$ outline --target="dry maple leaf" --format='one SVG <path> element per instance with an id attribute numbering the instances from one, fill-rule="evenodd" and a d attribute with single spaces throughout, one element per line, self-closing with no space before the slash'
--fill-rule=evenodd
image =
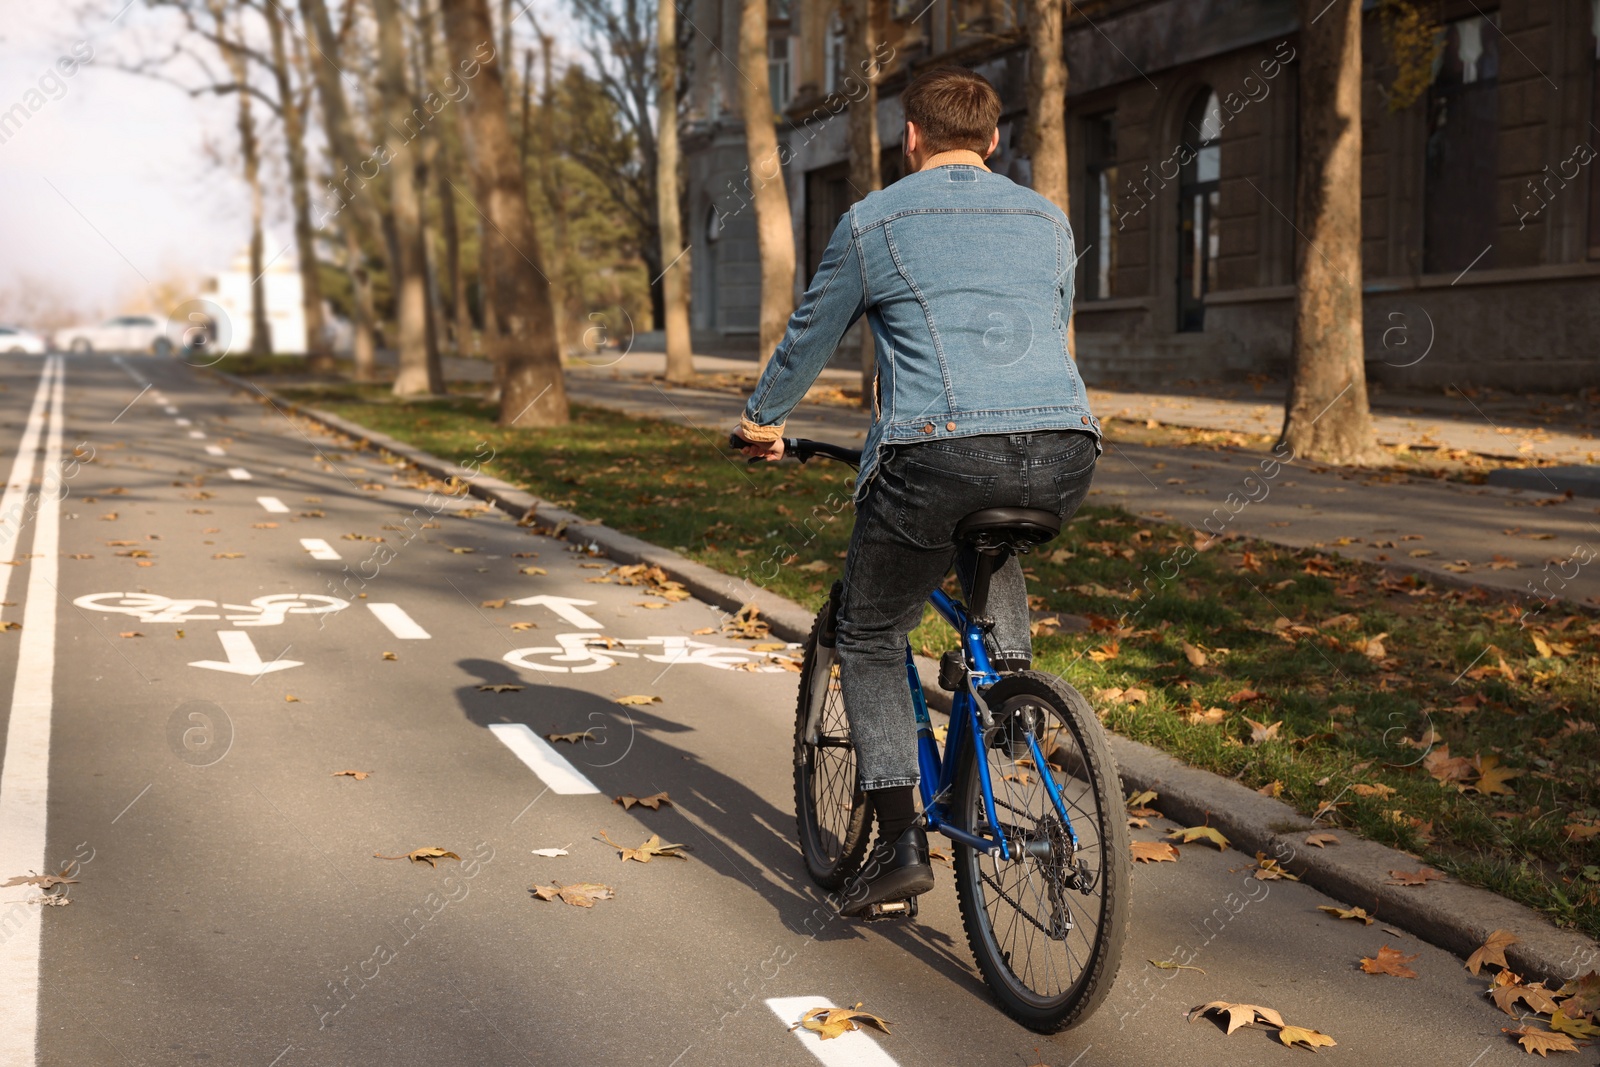
<path id="1" fill-rule="evenodd" d="M 499 609 L 504 608 L 507 602 L 507 598 L 497 598 L 499 599 L 485 600 L 480 603 L 480 608 Z"/>
<path id="2" fill-rule="evenodd" d="M 1196 668 L 1204 668 L 1207 664 L 1208 658 L 1205 652 L 1187 641 L 1180 641 L 1180 647 L 1188 661 Z"/>
<path id="3" fill-rule="evenodd" d="M 1347 909 L 1334 906 L 1318 906 L 1317 910 L 1330 914 L 1338 919 L 1345 920 L 1359 921 L 1366 925 L 1370 925 L 1375 921 L 1362 907 L 1356 907 Z"/>
<path id="4" fill-rule="evenodd" d="M 1221 832 L 1208 826 L 1193 827 L 1174 829 L 1167 837 L 1176 839 L 1183 843 L 1191 843 L 1197 841 L 1207 841 L 1213 844 L 1221 851 L 1228 847 L 1229 841 Z"/>
<path id="5" fill-rule="evenodd" d="M 1577 979 L 1565 982 L 1558 994 L 1567 998 L 1562 1008 L 1570 1014 L 1577 1013 L 1586 1016 L 1600 1012 L 1600 972 L 1591 971 Z"/>
<path id="6" fill-rule="evenodd" d="M 1128 814 L 1136 816 L 1154 816 L 1159 812 L 1147 806 L 1158 798 L 1158 793 L 1152 790 L 1146 790 L 1141 792 L 1132 793 L 1126 798 L 1125 803 Z"/>
<path id="7" fill-rule="evenodd" d="M 614 703 L 627 706 L 646 705 L 662 702 L 662 697 L 654 695 L 630 695 L 617 698 Z"/>
<path id="8" fill-rule="evenodd" d="M 558 898 L 569 905 L 586 908 L 592 908 L 596 901 L 611 899 L 616 895 L 612 887 L 596 883 L 577 883 L 563 886 L 559 883 L 551 886 L 546 886 L 535 883 L 531 891 L 540 899 L 548 901 Z"/>
<path id="9" fill-rule="evenodd" d="M 1468 777 L 1473 773 L 1472 761 L 1465 757 L 1450 757 L 1448 744 L 1446 744 L 1439 746 L 1424 757 L 1422 761 L 1423 769 L 1431 776 L 1441 783 L 1455 782 Z"/>
<path id="10" fill-rule="evenodd" d="M 1278 731 L 1282 724 L 1282 720 L 1270 724 L 1259 722 L 1248 717 L 1244 717 L 1245 722 L 1251 726 L 1251 744 L 1259 744 L 1269 741 L 1278 739 Z"/>
<path id="11" fill-rule="evenodd" d="M 1430 881 L 1445 879 L 1443 873 L 1428 867 L 1424 867 L 1414 872 L 1405 872 L 1397 870 L 1389 870 L 1390 879 L 1386 884 L 1406 886 L 1426 886 Z"/>
<path id="12" fill-rule="evenodd" d="M 1120 653 L 1120 642 L 1112 641 L 1095 650 L 1090 650 L 1087 654 L 1092 661 L 1099 662 L 1105 662 L 1116 658 Z"/>
<path id="13" fill-rule="evenodd" d="M 546 740 L 554 743 L 558 742 L 569 743 L 581 743 L 592 738 L 592 729 L 579 732 L 563 733 L 553 733 L 545 735 Z"/>
<path id="14" fill-rule="evenodd" d="M 331 776 L 337 777 L 342 776 L 346 776 L 351 777 L 357 780 L 364 780 L 369 776 L 371 772 L 355 770 L 343 770 L 336 772 L 332 772 Z"/>
<path id="15" fill-rule="evenodd" d="M 536 623 L 523 621 L 510 624 L 509 628 L 515 631 L 525 631 L 539 627 Z"/>
<path id="16" fill-rule="evenodd" d="M 1278 1039 L 1286 1046 L 1293 1047 L 1297 1042 L 1314 1051 L 1319 1046 L 1336 1046 L 1337 1042 L 1332 1038 L 1315 1030 L 1291 1025 L 1281 1027 L 1278 1033 Z"/>
<path id="17" fill-rule="evenodd" d="M 1180 853 L 1176 847 L 1165 841 L 1154 841 L 1134 840 L 1131 846 L 1131 855 L 1134 862 L 1152 862 L 1177 861 Z"/>
<path id="18" fill-rule="evenodd" d="M 1403 965 L 1419 958 L 1419 954 L 1406 956 L 1400 951 L 1385 945 L 1380 948 L 1376 957 L 1371 958 L 1363 957 L 1360 961 L 1361 969 L 1368 974 L 1385 974 L 1397 977 L 1415 979 L 1419 977 L 1418 973 Z"/>
<path id="19" fill-rule="evenodd" d="M 1473 762 L 1479 773 L 1478 779 L 1470 784 L 1457 785 L 1462 792 L 1474 791 L 1482 795 L 1514 795 L 1514 791 L 1504 783 L 1523 774 L 1522 770 L 1499 766 L 1498 757 L 1491 755 L 1475 757 Z"/>
<path id="20" fill-rule="evenodd" d="M 476 686 L 477 691 L 484 692 L 502 693 L 509 692 L 518 692 L 522 691 L 524 687 L 520 685 L 505 683 L 499 684 L 489 684 Z"/>
<path id="21" fill-rule="evenodd" d="M 801 1019 L 790 1027 L 790 1031 L 801 1028 L 815 1032 L 824 1040 L 836 1038 L 848 1032 L 860 1029 L 860 1024 L 870 1026 L 888 1035 L 890 1031 L 885 1020 L 875 1015 L 860 1010 L 863 1002 L 858 1002 L 852 1009 L 821 1007 L 808 1010 Z"/>
<path id="22" fill-rule="evenodd" d="M 1226 698 L 1227 702 L 1237 704 L 1264 698 L 1265 694 L 1255 689 L 1247 688 L 1238 691 Z"/>
<path id="23" fill-rule="evenodd" d="M 1264 1022 L 1281 1029 L 1285 1025 L 1281 1015 L 1273 1009 L 1255 1005 L 1218 1001 L 1214 1001 L 1191 1009 L 1187 1014 L 1190 1023 L 1204 1015 L 1214 1012 L 1218 1012 L 1227 1014 L 1226 1034 L 1231 1034 L 1240 1027 L 1254 1024 L 1258 1017 Z"/>
<path id="24" fill-rule="evenodd" d="M 688 859 L 679 850 L 687 847 L 680 844 L 663 843 L 658 834 L 653 834 L 637 848 L 630 848 L 622 846 L 611 840 L 603 829 L 599 836 L 610 846 L 618 850 L 623 861 L 632 860 L 647 864 L 654 856 L 665 856 L 671 858 Z"/>
<path id="25" fill-rule="evenodd" d="M 1282 868 L 1277 859 L 1267 858 L 1264 852 L 1257 852 L 1255 868 L 1253 872 L 1254 878 L 1258 880 L 1281 880 L 1300 881 L 1298 877 Z"/>
<path id="26" fill-rule="evenodd" d="M 386 651 L 382 653 L 382 659 L 386 661 L 392 661 L 397 660 L 397 655 L 391 651 Z"/>
<path id="27" fill-rule="evenodd" d="M 525 575 L 535 576 L 548 574 L 547 569 L 538 566 L 530 565 L 518 567 L 518 572 Z"/>
<path id="28" fill-rule="evenodd" d="M 432 867 L 436 866 L 437 860 L 445 858 L 460 860 L 459 854 L 437 847 L 422 847 L 405 854 L 392 856 L 374 853 L 374 857 L 389 860 L 408 859 L 415 863 L 425 863 Z"/>
<path id="29" fill-rule="evenodd" d="M 672 803 L 666 792 L 659 792 L 650 796 L 644 797 L 637 797 L 631 794 L 625 794 L 614 798 L 614 802 L 622 805 L 626 811 L 637 804 L 657 811 L 662 804 L 672 805 Z"/>
<path id="30" fill-rule="evenodd" d="M 1477 975 L 1483 965 L 1488 964 L 1497 966 L 1503 969 L 1508 966 L 1504 953 L 1505 948 L 1518 942 L 1518 938 L 1507 930 L 1496 930 L 1491 933 L 1483 944 L 1470 955 L 1465 964 L 1471 974 Z"/>
<path id="31" fill-rule="evenodd" d="M 1585 1016 L 1568 1016 L 1563 1008 L 1559 1008 L 1551 1015 L 1550 1026 L 1553 1031 L 1566 1034 L 1576 1038 L 1585 1039 L 1600 1036 L 1600 1027 L 1588 1022 Z"/>
<path id="32" fill-rule="evenodd" d="M 1322 848 L 1328 845 L 1336 845 L 1340 843 L 1340 839 L 1332 833 L 1321 832 L 1309 834 L 1305 841 L 1306 844 L 1315 847 Z"/>
<path id="33" fill-rule="evenodd" d="M 1549 1051 L 1579 1051 L 1569 1035 L 1542 1030 L 1527 1026 L 1516 1029 L 1502 1028 L 1502 1032 L 1513 1035 L 1530 1055 L 1536 1053 L 1545 1059 Z"/>
<path id="34" fill-rule="evenodd" d="M 27 876 L 15 876 L 0 884 L 0 887 L 9 887 L 23 885 L 31 885 L 47 890 L 57 885 L 77 884 L 79 880 L 67 878 L 62 875 L 47 874 L 43 875 L 36 874 Z"/>

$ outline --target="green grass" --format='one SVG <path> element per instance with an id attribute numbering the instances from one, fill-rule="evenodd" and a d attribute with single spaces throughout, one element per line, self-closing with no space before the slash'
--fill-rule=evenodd
<path id="1" fill-rule="evenodd" d="M 1062 631 L 1042 621 L 1035 641 L 1038 666 L 1061 674 L 1090 697 L 1109 726 L 1198 766 L 1277 793 L 1304 814 L 1416 854 L 1434 867 L 1537 908 L 1558 922 L 1600 937 L 1600 836 L 1583 837 L 1583 826 L 1600 823 L 1600 624 L 1592 614 L 1577 616 L 1535 600 L 1433 585 L 1351 560 L 1238 539 L 1196 550 L 1193 532 L 1092 502 L 1058 539 L 1027 562 L 1036 618 L 1057 617 Z M 851 471 L 822 463 L 751 468 L 724 455 L 718 434 L 581 407 L 568 427 L 537 431 L 500 429 L 489 406 L 468 397 L 398 403 L 373 386 L 289 393 L 448 459 L 469 459 L 483 441 L 496 450 L 487 471 L 560 505 L 811 606 L 820 604 L 837 570 L 851 524 Z M 1421 764 L 1443 744 L 1451 757 L 1491 757 L 1520 772 L 1501 794 L 1482 795 L 1436 780 Z M 913 646 L 936 656 L 954 637 L 931 615 L 912 636 Z M 1254 744 L 1248 719 L 1278 725 L 1275 738 Z M 1143 690 L 1137 703 L 1114 690 Z"/>

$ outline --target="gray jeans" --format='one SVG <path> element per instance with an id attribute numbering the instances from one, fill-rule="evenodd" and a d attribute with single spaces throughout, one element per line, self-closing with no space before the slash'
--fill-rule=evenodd
<path id="1" fill-rule="evenodd" d="M 844 572 L 844 591 L 838 618 L 837 649 L 843 695 L 855 745 L 861 788 L 874 789 L 915 784 L 918 779 L 914 711 L 905 668 L 906 636 L 921 622 L 925 601 L 955 563 L 965 589 L 975 559 L 968 551 L 960 561 L 952 535 L 956 524 L 969 513 L 989 507 L 1018 506 L 1052 511 L 1067 520 L 1078 509 L 1089 489 L 1097 454 L 1096 439 L 1086 432 L 1062 431 L 1027 434 L 978 436 L 896 447 L 884 458 L 858 507 Z M 1014 556 L 992 579 L 987 613 L 995 620 L 994 641 L 999 654 L 1008 660 L 1031 661 L 1030 621 L 1021 564 Z"/>

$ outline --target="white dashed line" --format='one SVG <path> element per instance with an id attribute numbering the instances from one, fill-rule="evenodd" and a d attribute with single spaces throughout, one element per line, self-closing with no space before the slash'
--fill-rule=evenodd
<path id="1" fill-rule="evenodd" d="M 220 457 L 226 454 L 224 449 L 216 445 L 206 445 L 205 450 L 208 455 Z"/>
<path id="2" fill-rule="evenodd" d="M 314 559 L 325 560 L 339 560 L 343 557 L 324 539 L 310 538 L 302 538 L 300 542 L 302 546 Z"/>
<path id="3" fill-rule="evenodd" d="M 178 416 L 179 409 L 175 406 L 169 404 L 164 406 L 163 410 L 170 415 Z"/>
<path id="4" fill-rule="evenodd" d="M 269 513 L 287 513 L 291 510 L 281 500 L 274 496 L 261 496 L 256 498 L 261 507 Z"/>
<path id="5" fill-rule="evenodd" d="M 896 1067 L 896 1061 L 872 1038 L 862 1031 L 851 1031 L 825 1041 L 815 1032 L 800 1027 L 792 1031 L 802 1045 L 820 1062 L 828 1067 Z M 818 997 L 778 997 L 765 1000 L 766 1004 L 785 1025 L 795 1024 L 809 1009 L 836 1007 L 829 1000 Z"/>
<path id="6" fill-rule="evenodd" d="M 413 620 L 397 603 L 368 603 L 367 606 L 375 617 L 398 639 L 428 639 L 432 636 Z"/>
<path id="7" fill-rule="evenodd" d="M 252 480 L 252 476 L 248 470 L 238 467 L 229 468 L 227 472 L 232 479 L 236 480 Z"/>
<path id="8" fill-rule="evenodd" d="M 192 425 L 192 420 L 180 417 L 180 418 L 175 419 L 175 424 L 181 427 L 187 427 Z"/>
<path id="9" fill-rule="evenodd" d="M 489 730 L 544 782 L 552 792 L 565 795 L 596 794 L 600 791 L 547 742 L 522 723 L 489 723 Z"/>
<path id="10" fill-rule="evenodd" d="M 190 430 L 187 435 L 192 439 L 202 439 L 206 436 L 203 431 L 195 430 Z"/>

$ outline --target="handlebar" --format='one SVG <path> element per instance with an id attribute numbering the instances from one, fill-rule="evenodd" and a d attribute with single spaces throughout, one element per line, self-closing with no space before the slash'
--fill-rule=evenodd
<path id="1" fill-rule="evenodd" d="M 783 438 L 785 455 L 792 456 L 802 464 L 814 457 L 820 456 L 850 465 L 859 469 L 863 453 L 861 449 L 851 449 L 829 443 L 798 438 Z M 740 449 L 757 444 L 744 439 L 737 432 L 730 434 L 729 441 L 731 448 Z"/>

